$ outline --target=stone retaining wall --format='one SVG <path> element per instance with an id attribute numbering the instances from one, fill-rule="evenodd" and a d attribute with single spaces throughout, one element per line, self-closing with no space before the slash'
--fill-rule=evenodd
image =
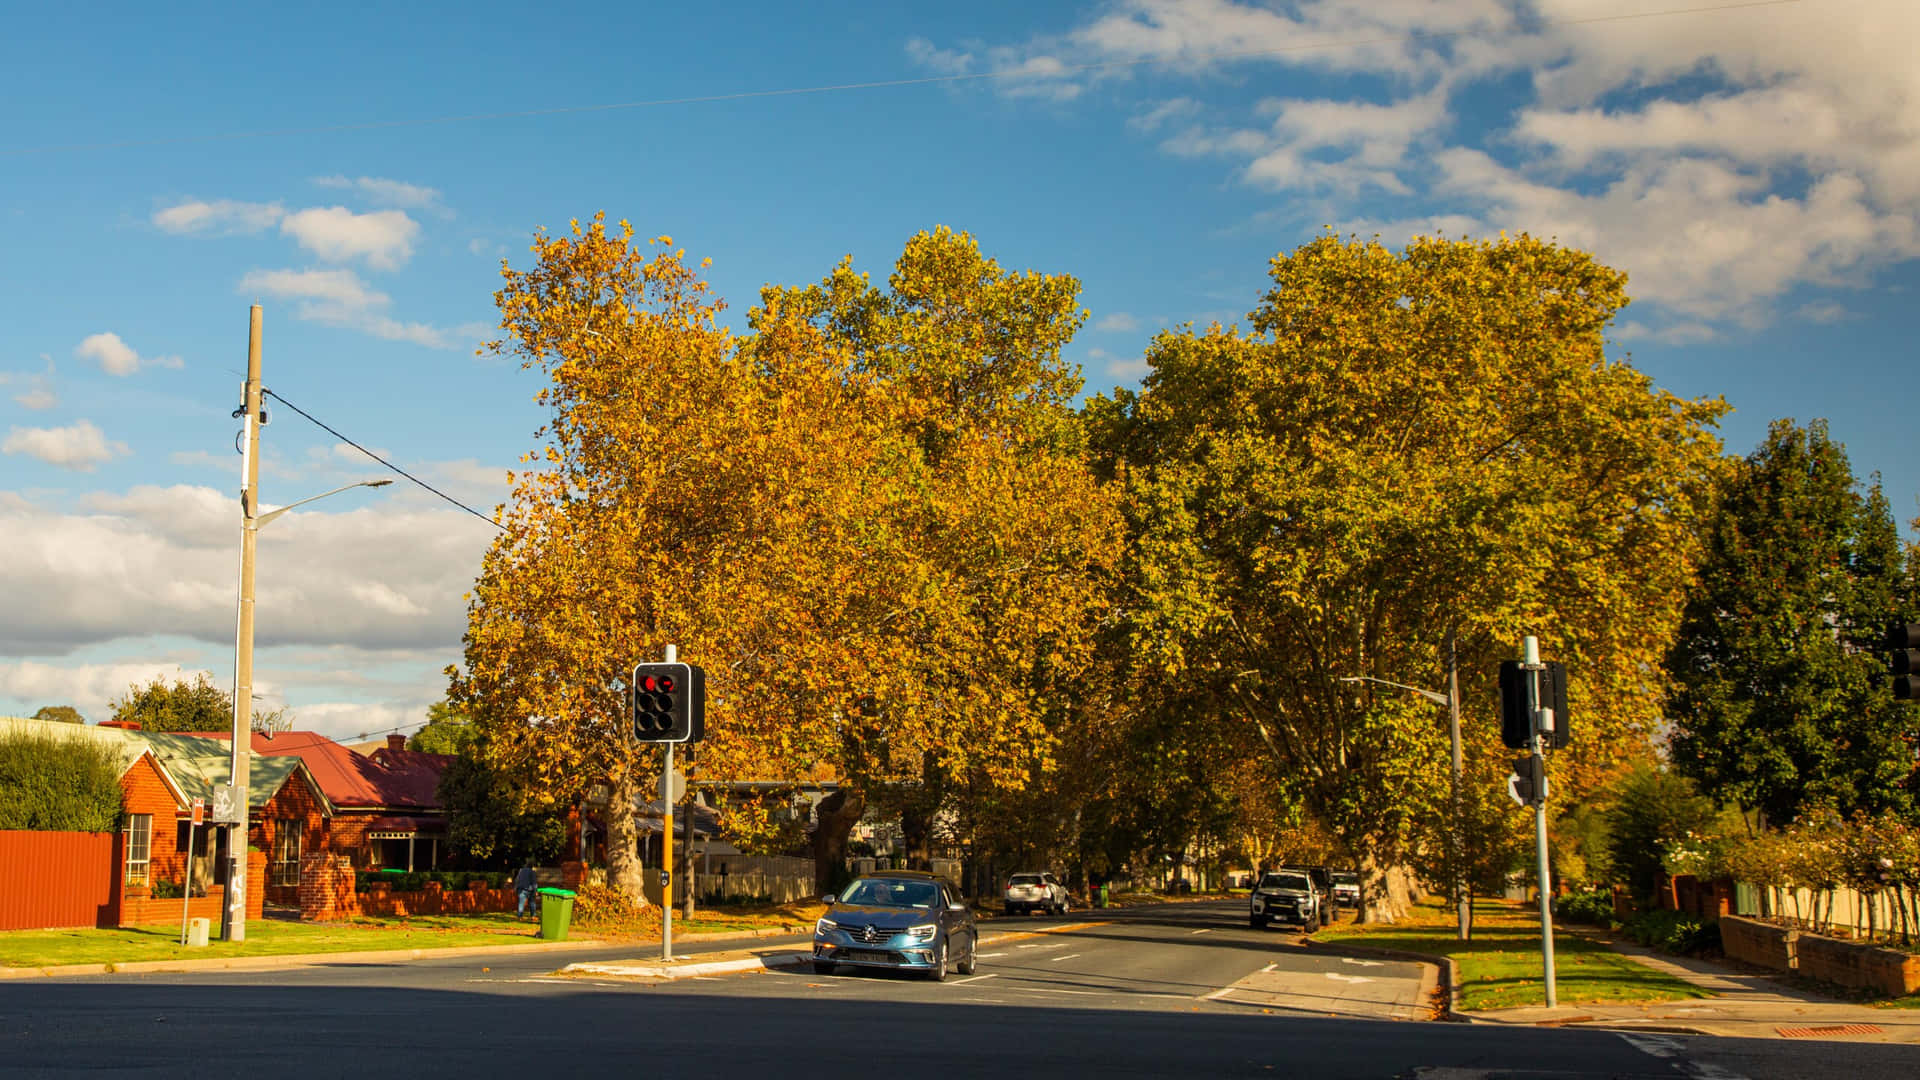
<path id="1" fill-rule="evenodd" d="M 1797 941 L 1798 970 L 1801 974 L 1846 986 L 1869 989 L 1884 996 L 1902 996 L 1920 990 L 1920 957 L 1900 950 L 1863 943 L 1856 943 L 1814 934 L 1803 934 Z"/>
<path id="2" fill-rule="evenodd" d="M 1731 958 L 1773 970 L 1786 971 L 1795 970 L 1798 964 L 1796 946 L 1801 937 L 1802 931 L 1758 920 L 1728 915 L 1719 920 L 1723 951 Z"/>

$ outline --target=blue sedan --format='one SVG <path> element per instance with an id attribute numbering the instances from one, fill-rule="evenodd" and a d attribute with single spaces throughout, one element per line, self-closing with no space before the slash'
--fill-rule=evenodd
<path id="1" fill-rule="evenodd" d="M 944 979 L 950 969 L 962 975 L 973 974 L 978 936 L 973 917 L 956 886 L 942 878 L 914 871 L 892 871 L 860 876 L 839 893 L 824 898 L 830 910 L 817 922 L 813 940 L 813 964 L 817 974 L 832 974 L 839 965 L 917 971 L 936 981 Z"/>

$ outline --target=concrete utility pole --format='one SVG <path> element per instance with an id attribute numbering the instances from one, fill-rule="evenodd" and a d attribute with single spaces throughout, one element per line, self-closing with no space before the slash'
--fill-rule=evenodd
<path id="1" fill-rule="evenodd" d="M 1454 885 L 1457 907 L 1457 938 L 1463 941 L 1470 939 L 1471 915 L 1464 863 L 1463 815 L 1462 810 L 1463 756 L 1455 631 L 1450 628 L 1446 638 L 1447 660 L 1447 705 L 1449 713 L 1451 749 L 1451 825 L 1449 837 L 1453 847 Z"/>
<path id="2" fill-rule="evenodd" d="M 660 794 L 663 805 L 662 858 L 660 877 L 662 888 L 662 961 L 672 961 L 673 876 L 673 777 L 675 753 L 675 743 L 666 742 L 663 769 L 660 780 Z M 665 647 L 665 661 L 670 664 L 677 662 L 677 645 L 670 644 Z"/>
<path id="3" fill-rule="evenodd" d="M 247 374 L 244 391 L 242 537 L 230 778 L 237 822 L 224 825 L 228 840 L 228 870 L 222 940 L 245 941 L 248 801 L 250 777 L 250 721 L 258 510 L 259 434 L 262 394 L 262 307 L 256 303 L 250 307 Z"/>
<path id="4" fill-rule="evenodd" d="M 1538 788 L 1532 793 L 1535 813 L 1538 897 L 1543 949 L 1545 1003 L 1549 1008 L 1557 1005 L 1551 895 L 1552 890 L 1547 828 L 1543 734 L 1552 732 L 1555 721 L 1551 707 L 1541 705 L 1540 676 L 1545 667 L 1540 661 L 1537 638 L 1526 635 L 1523 644 L 1523 665 L 1526 669 L 1529 704 L 1529 746 L 1531 757 L 1531 775 L 1538 781 Z"/>

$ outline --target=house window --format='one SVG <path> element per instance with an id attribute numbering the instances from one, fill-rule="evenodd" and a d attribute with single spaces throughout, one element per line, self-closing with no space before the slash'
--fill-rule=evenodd
<path id="1" fill-rule="evenodd" d="M 300 820 L 291 818 L 276 818 L 270 884 L 277 886 L 297 886 L 299 882 L 301 847 Z"/>
<path id="2" fill-rule="evenodd" d="M 133 814 L 128 817 L 126 829 L 126 862 L 125 883 L 130 884 L 149 885 L 150 875 L 152 814 Z"/>

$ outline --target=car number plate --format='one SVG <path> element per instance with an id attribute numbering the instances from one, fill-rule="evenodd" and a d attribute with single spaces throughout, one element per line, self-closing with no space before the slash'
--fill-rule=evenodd
<path id="1" fill-rule="evenodd" d="M 856 962 L 876 962 L 880 963 L 891 962 L 891 956 L 888 952 L 855 950 L 848 953 L 850 960 Z"/>

